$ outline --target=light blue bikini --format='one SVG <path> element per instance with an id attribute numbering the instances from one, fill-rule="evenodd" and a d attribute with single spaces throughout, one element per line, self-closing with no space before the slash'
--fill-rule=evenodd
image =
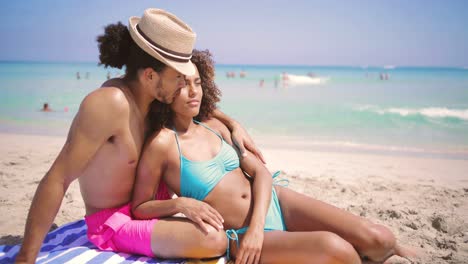
<path id="1" fill-rule="evenodd" d="M 203 201 L 206 197 L 222 178 L 225 175 L 231 171 L 239 167 L 239 160 L 236 152 L 229 144 L 224 141 L 220 135 L 202 123 L 194 120 L 195 123 L 202 125 L 217 135 L 221 140 L 221 148 L 218 154 L 212 159 L 205 161 L 192 161 L 186 158 L 181 152 L 176 130 L 175 132 L 177 144 L 180 156 L 180 166 L 181 170 L 180 189 L 182 196 L 186 197 L 190 197 L 198 200 Z"/>
<path id="2" fill-rule="evenodd" d="M 183 156 L 180 147 L 176 129 L 174 129 L 178 149 L 180 157 L 180 166 L 181 170 L 180 179 L 180 191 L 182 196 L 192 198 L 203 201 L 211 191 L 224 176 L 231 171 L 239 167 L 239 158 L 233 147 L 224 141 L 221 135 L 202 123 L 194 120 L 195 123 L 201 125 L 216 134 L 221 140 L 221 149 L 215 157 L 206 161 L 192 161 Z M 272 193 L 271 200 L 266 217 L 264 231 L 282 230 L 286 230 L 286 228 L 275 188 L 272 188 Z M 228 238 L 236 241 L 238 247 L 239 246 L 238 235 L 247 232 L 248 226 L 237 230 L 231 229 L 226 231 Z M 277 172 L 273 176 L 274 179 L 280 174 Z M 227 252 L 229 258 L 229 241 Z"/>

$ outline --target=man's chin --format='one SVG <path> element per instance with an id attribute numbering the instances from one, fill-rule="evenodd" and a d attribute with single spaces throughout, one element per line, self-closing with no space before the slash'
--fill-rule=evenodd
<path id="1" fill-rule="evenodd" d="M 156 97 L 155 100 L 159 101 L 161 103 L 169 105 L 170 104 L 173 102 L 173 98 L 160 98 Z"/>

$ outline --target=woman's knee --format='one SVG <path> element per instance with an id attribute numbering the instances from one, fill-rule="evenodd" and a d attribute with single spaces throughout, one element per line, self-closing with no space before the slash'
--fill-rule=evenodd
<path id="1" fill-rule="evenodd" d="M 333 263 L 361 263 L 359 255 L 351 244 L 339 236 L 333 233 L 329 232 L 322 232 L 320 239 L 321 249 L 323 253 Z"/>
<path id="2" fill-rule="evenodd" d="M 365 236 L 364 240 L 365 242 L 361 250 L 361 254 L 367 257 L 372 260 L 380 260 L 386 258 L 390 254 L 391 254 L 396 244 L 396 239 L 394 235 L 388 228 L 384 226 L 371 223 L 365 223 L 362 232 Z"/>

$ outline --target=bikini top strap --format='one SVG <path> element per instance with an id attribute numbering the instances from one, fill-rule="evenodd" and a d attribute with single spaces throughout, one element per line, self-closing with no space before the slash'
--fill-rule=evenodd
<path id="1" fill-rule="evenodd" d="M 174 126 L 173 129 L 175 136 L 178 150 L 180 158 L 182 157 L 182 155 L 179 142 L 178 137 L 177 131 L 176 130 Z"/>
<path id="2" fill-rule="evenodd" d="M 195 123 L 200 125 L 204 127 L 209 130 L 215 134 L 222 140 L 223 140 L 223 138 L 220 134 L 209 127 L 203 123 L 196 120 L 193 120 Z"/>

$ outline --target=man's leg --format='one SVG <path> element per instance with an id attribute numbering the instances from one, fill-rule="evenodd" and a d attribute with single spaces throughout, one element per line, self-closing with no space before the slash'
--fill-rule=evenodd
<path id="1" fill-rule="evenodd" d="M 194 223 L 186 218 L 174 217 L 158 220 L 154 225 L 151 236 L 151 249 L 156 257 L 169 258 L 208 258 L 220 256 L 225 254 L 227 246 L 227 238 L 225 232 L 211 228 L 209 233 L 206 234 Z"/>

